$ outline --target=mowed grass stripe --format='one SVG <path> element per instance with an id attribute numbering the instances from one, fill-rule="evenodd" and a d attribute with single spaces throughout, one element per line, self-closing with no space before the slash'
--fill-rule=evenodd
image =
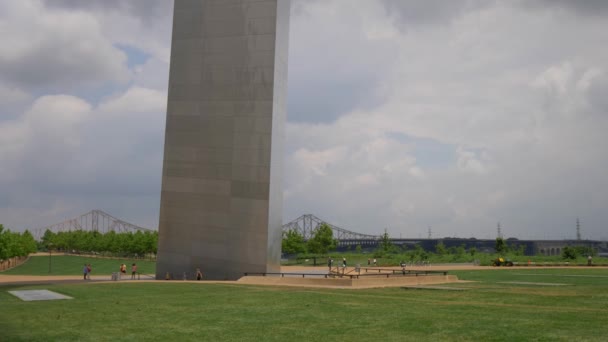
<path id="1" fill-rule="evenodd" d="M 476 306 L 485 307 L 489 306 L 502 307 L 524 308 L 537 310 L 540 309 L 551 311 L 556 311 L 555 305 L 537 305 L 508 303 L 504 302 L 482 301 L 474 301 L 469 298 L 476 296 L 468 296 L 467 300 L 462 300 L 460 293 L 453 296 L 445 295 L 440 299 L 433 299 L 430 297 L 438 297 L 436 290 L 429 290 L 417 289 L 417 291 L 406 292 L 401 294 L 382 295 L 362 294 L 355 293 L 362 290 L 348 290 L 353 292 L 352 294 L 348 292 L 329 292 L 321 290 L 304 290 L 300 292 L 339 296 L 349 300 L 360 299 L 376 300 L 380 299 L 389 300 L 397 302 L 403 302 L 403 304 L 430 304 L 443 306 L 448 305 Z M 608 307 L 592 308 L 576 306 L 576 303 L 571 303 L 573 306 L 561 306 L 556 309 L 565 312 L 593 312 L 608 313 Z M 505 296 L 504 301 L 513 301 L 512 297 L 506 298 Z M 573 296 L 560 296 L 560 298 L 567 297 L 575 297 Z M 523 300 L 529 301 L 529 297 Z M 427 292 L 425 293 L 417 293 L 419 292 Z M 276 289 L 281 291 L 281 288 Z"/>
<path id="2" fill-rule="evenodd" d="M 21 265 L 6 271 L 0 273 L 0 274 L 13 275 L 81 275 L 84 264 L 92 264 L 92 276 L 103 275 L 110 277 L 111 273 L 119 271 L 120 264 L 127 264 L 127 272 L 130 276 L 131 264 L 136 263 L 138 268 L 138 272 L 145 274 L 155 274 L 156 263 L 153 261 L 137 259 L 103 258 L 96 258 L 85 256 L 61 255 L 52 255 L 50 258 L 51 262 L 50 273 L 49 272 L 49 256 L 31 256 L 27 262 Z"/>
<path id="3" fill-rule="evenodd" d="M 570 278 L 573 287 L 529 287 L 499 282 L 541 279 L 545 282 L 558 280 L 560 274 L 576 274 L 601 275 L 602 270 L 528 270 L 557 276 L 515 276 L 512 270 L 500 270 L 451 272 L 463 279 L 476 282 L 445 285 L 471 288 L 462 292 L 395 288 L 358 290 L 316 289 L 251 285 L 171 282 L 105 283 L 70 284 L 37 286 L 0 286 L 0 341 L 140 341 L 201 341 L 377 341 L 517 341 L 521 340 L 584 341 L 604 341 L 608 328 L 603 322 L 608 312 L 608 280 L 601 278 Z M 23 302 L 9 294 L 6 289 L 36 289 L 44 288 L 73 297 L 70 301 L 44 302 Z M 527 270 L 516 270 L 524 274 Z"/>
<path id="4" fill-rule="evenodd" d="M 107 284 L 87 284 L 52 286 L 50 290 L 73 296 L 75 300 L 38 305 L 27 305 L 0 295 L 4 310 L 0 314 L 0 328 L 15 337 L 27 340 L 167 340 L 259 340 L 263 341 L 360 340 L 406 341 L 411 340 L 446 340 L 473 341 L 549 339 L 566 340 L 576 337 L 583 340 L 600 340 L 607 328 L 597 323 L 602 315 L 595 311 L 559 310 L 559 303 L 552 307 L 534 304 L 534 297 L 529 305 L 513 305 L 486 302 L 487 296 L 466 298 L 450 295 L 448 300 L 437 298 L 437 291 L 416 291 L 414 297 L 403 289 L 343 290 L 312 290 L 287 288 L 209 284 L 193 284 L 173 283 Z M 83 325 L 92 333 L 78 332 Z"/>

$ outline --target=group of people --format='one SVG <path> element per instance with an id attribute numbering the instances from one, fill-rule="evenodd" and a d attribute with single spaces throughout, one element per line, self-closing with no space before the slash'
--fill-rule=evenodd
<path id="1" fill-rule="evenodd" d="M 84 264 L 83 272 L 84 280 L 90 280 L 90 276 L 92 269 L 90 262 L 89 264 Z"/>
<path id="2" fill-rule="evenodd" d="M 330 257 L 328 259 L 328 267 L 330 272 L 333 265 L 334 260 Z M 342 262 L 342 267 L 345 268 L 347 267 L 347 261 L 345 257 L 343 257 Z"/>
<path id="3" fill-rule="evenodd" d="M 131 278 L 132 280 L 136 279 L 137 270 L 137 266 L 136 263 L 133 263 L 131 267 Z M 120 275 L 122 279 L 122 275 L 126 275 L 126 271 L 127 267 L 124 263 L 120 265 Z"/>
<path id="4" fill-rule="evenodd" d="M 196 270 L 195 277 L 197 281 L 199 281 L 203 279 L 203 274 L 200 269 L 201 268 L 196 268 Z M 173 276 L 173 274 L 169 272 L 166 272 L 165 276 L 165 280 L 170 280 L 174 279 Z M 183 280 L 188 280 L 188 274 L 187 272 L 183 272 Z"/>
<path id="5" fill-rule="evenodd" d="M 83 276 L 84 280 L 90 280 L 90 275 L 92 270 L 90 262 L 89 265 L 85 263 L 83 269 Z M 131 267 L 131 280 L 132 280 L 136 279 L 137 271 L 137 267 L 136 263 L 133 263 Z M 124 274 L 126 276 L 127 269 L 127 265 L 123 263 L 122 263 L 119 268 L 120 272 L 120 278 L 122 278 Z M 199 281 L 203 279 L 203 275 L 199 267 L 196 270 L 196 280 L 200 280 Z"/>
<path id="6" fill-rule="evenodd" d="M 369 257 L 367 260 L 367 265 L 370 266 L 372 265 L 372 261 Z M 377 260 L 375 257 L 373 260 L 373 266 L 377 266 Z"/>
<path id="7" fill-rule="evenodd" d="M 84 264 L 83 271 L 83 276 L 84 280 L 91 280 L 90 275 L 92 271 L 92 268 L 90 263 L 88 264 Z M 131 279 L 136 279 L 137 270 L 137 266 L 134 262 L 131 267 Z M 124 263 L 120 265 L 120 275 L 122 279 L 122 275 L 126 275 L 126 271 L 127 267 Z"/>

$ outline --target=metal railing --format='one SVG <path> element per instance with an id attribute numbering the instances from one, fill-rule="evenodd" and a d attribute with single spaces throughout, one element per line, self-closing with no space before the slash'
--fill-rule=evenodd
<path id="1" fill-rule="evenodd" d="M 313 273 L 303 273 L 283 272 L 245 272 L 244 275 L 247 276 L 279 276 L 282 278 L 286 276 L 302 276 L 300 277 L 304 278 L 307 276 L 312 277 L 318 277 L 329 278 L 327 277 L 331 275 L 329 274 Z"/>
<path id="2" fill-rule="evenodd" d="M 354 274 L 349 274 L 356 270 L 354 269 L 346 273 L 329 273 L 325 274 L 313 273 L 303 273 L 281 272 L 247 272 L 243 274 L 246 276 L 279 276 L 283 278 L 286 276 L 299 277 L 306 278 L 307 276 L 310 278 L 314 277 L 321 278 L 341 278 L 358 279 L 367 277 L 372 278 L 384 277 L 388 278 L 393 277 L 414 277 L 432 275 L 442 275 L 446 276 L 449 272 L 445 271 L 440 271 L 422 270 L 424 271 L 409 270 L 377 269 L 380 270 L 391 271 L 384 273 L 368 273 L 362 274 L 358 273 Z M 361 268 L 367 270 L 366 268 Z"/>

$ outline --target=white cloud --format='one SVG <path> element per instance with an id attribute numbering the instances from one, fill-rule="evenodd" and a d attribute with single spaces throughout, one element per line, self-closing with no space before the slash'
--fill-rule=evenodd
<path id="1" fill-rule="evenodd" d="M 457 163 L 458 169 L 465 172 L 469 172 L 477 174 L 482 174 L 486 173 L 486 168 L 481 160 L 477 156 L 475 152 L 466 150 L 462 148 L 457 148 L 457 154 L 458 158 Z"/>
<path id="2" fill-rule="evenodd" d="M 166 110 L 167 97 L 167 93 L 157 90 L 138 87 L 131 87 L 126 92 L 115 98 L 102 102 L 99 107 L 99 111 L 107 113 L 116 114 L 132 113 L 134 112 L 141 113 L 160 112 Z"/>
<path id="3" fill-rule="evenodd" d="M 129 79 L 130 73 L 126 65 L 126 54 L 113 46 L 113 42 L 102 34 L 100 25 L 96 18 L 86 13 L 63 10 L 47 10 L 40 1 L 31 1 L 13 1 L 0 3 L 0 27 L 7 28 L 0 31 L 0 73 L 5 81 L 25 87 L 39 89 L 45 86 L 60 86 L 69 89 L 76 89 L 81 85 L 109 82 L 121 82 Z"/>
<path id="4" fill-rule="evenodd" d="M 44 96 L 36 100 L 26 112 L 19 118 L 15 120 L 0 122 L 0 158 L 3 162 L 0 166 L 0 180 L 14 180 L 40 170 L 23 170 L 24 167 L 35 165 L 39 167 L 43 165 L 47 172 L 55 172 L 63 162 L 62 158 L 69 158 L 70 154 L 80 146 L 80 126 L 87 118 L 90 113 L 90 105 L 80 99 L 66 95 L 57 95 L 55 96 Z"/>
<path id="5" fill-rule="evenodd" d="M 151 88 L 155 89 L 166 90 L 168 86 L 169 65 L 168 62 L 162 61 L 156 58 L 149 58 L 144 64 L 136 67 L 134 81 L 135 85 L 146 88 Z"/>
<path id="6" fill-rule="evenodd" d="M 554 238 L 572 237 L 575 217 L 582 217 L 585 236 L 604 237 L 603 224 L 608 218 L 604 208 L 608 200 L 607 160 L 604 156 L 608 123 L 608 51 L 606 47 L 605 10 L 585 18 L 587 11 L 560 5 L 527 6 L 521 3 L 481 3 L 470 1 L 407 3 L 402 1 L 327 1 L 294 1 L 290 50 L 290 82 L 285 185 L 285 221 L 309 211 L 343 227 L 367 233 L 378 233 L 387 228 L 391 235 L 424 236 L 431 225 L 434 236 L 494 237 L 497 220 L 502 222 L 506 236 Z M 0 3 L 0 106 L 0 216 L 12 229 L 80 214 L 96 207 L 143 225 L 155 225 L 157 218 L 171 25 L 170 1 L 121 1 L 25 0 Z M 438 150 L 421 148 L 430 141 L 442 147 Z"/>
<path id="7" fill-rule="evenodd" d="M 384 101 L 373 108 L 351 111 L 334 122 L 321 126 L 293 123 L 287 131 L 291 148 L 331 151 L 338 148 L 349 152 L 336 160 L 317 179 L 306 172 L 305 162 L 295 155 L 288 161 L 287 186 L 289 197 L 286 208 L 289 217 L 317 209 L 321 217 L 340 220 L 343 226 L 365 232 L 379 232 L 378 225 L 389 225 L 389 233 L 421 234 L 429 224 L 439 236 L 494 236 L 496 221 L 503 220 L 509 234 L 520 237 L 570 237 L 575 216 L 588 216 L 588 230 L 599 237 L 605 215 L 597 215 L 608 192 L 607 181 L 599 174 L 608 167 L 608 161 L 603 157 L 608 119 L 597 114 L 606 107 L 597 89 L 604 89 L 605 60 L 597 59 L 608 52 L 604 45 L 588 43 L 602 36 L 595 21 L 583 23 L 568 13 L 531 13 L 510 5 L 498 4 L 459 12 L 447 22 L 438 25 L 416 26 L 396 33 L 389 29 L 396 59 L 391 56 L 377 66 L 380 71 L 393 71 L 369 92 L 385 92 Z M 427 169 L 415 160 L 416 139 L 383 153 L 381 149 L 370 148 L 391 132 L 440 142 L 454 147 L 456 155 L 453 164 L 438 170 Z M 359 41 L 359 46 L 349 49 L 361 61 L 386 52 L 365 41 Z M 318 72 L 332 64 L 310 59 L 307 78 L 326 77 L 327 72 Z M 344 62 L 340 72 L 357 74 L 357 68 Z M 365 191 L 342 187 L 345 182 L 365 186 Z M 372 12 L 366 19 L 382 21 L 382 16 Z M 332 20 L 342 22 L 338 14 Z M 594 200 L 578 202 L 590 196 Z M 295 162 L 298 170 L 291 172 Z"/>
<path id="8" fill-rule="evenodd" d="M 149 203 L 150 192 L 155 193 L 159 187 L 166 94 L 156 90 L 134 87 L 115 97 L 107 100 L 95 107 L 82 99 L 68 95 L 45 96 L 38 98 L 24 114 L 15 120 L 0 121 L 0 184 L 6 191 L 0 198 L 0 202 L 8 201 L 10 208 L 17 209 L 3 217 L 8 225 L 19 221 L 18 213 L 29 212 L 33 206 L 38 209 L 42 207 L 42 214 L 34 216 L 41 219 L 49 216 L 43 214 L 47 208 L 39 200 L 44 199 L 49 207 L 55 205 L 53 213 L 57 219 L 79 214 L 78 210 L 85 212 L 102 204 L 114 206 L 124 203 L 113 210 L 139 210 L 137 201 Z M 152 223 L 156 221 L 146 216 L 145 222 Z M 43 225 L 52 222 L 31 221 Z M 32 197 L 37 197 L 37 202 L 28 201 Z"/>

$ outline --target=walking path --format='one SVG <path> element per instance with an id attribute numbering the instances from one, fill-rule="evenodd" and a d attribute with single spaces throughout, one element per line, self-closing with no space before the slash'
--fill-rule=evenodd
<path id="1" fill-rule="evenodd" d="M 0 274 L 0 285 L 42 284 L 77 283 L 90 283 L 111 282 L 111 275 L 96 275 L 91 277 L 91 280 L 83 280 L 82 275 L 48 276 L 8 275 Z M 581 266 L 562 266 L 544 267 L 540 266 L 520 267 L 499 267 L 485 266 L 463 265 L 442 265 L 438 266 L 406 267 L 410 271 L 442 271 L 465 270 L 504 270 L 527 269 L 556 269 L 560 268 L 569 269 L 589 269 L 589 267 Z M 324 266 L 311 267 L 309 266 L 281 266 L 281 272 L 286 273 L 312 273 L 319 274 L 327 272 L 328 268 Z M 261 285 L 268 284 L 268 280 L 264 280 L 263 277 L 248 277 L 247 281 L 212 281 L 204 280 L 202 283 L 227 283 L 238 284 L 236 283 L 259 284 Z M 118 281 L 123 282 L 168 282 L 165 280 L 156 280 L 151 277 L 141 277 L 141 280 L 130 280 L 130 275 Z M 368 267 L 370 273 L 379 268 L 386 270 L 392 269 L 401 271 L 401 267 Z M 187 281 L 175 280 L 171 282 L 186 282 L 201 283 L 196 281 Z M 593 269 L 599 268 L 608 269 L 608 267 L 601 267 L 595 266 Z M 352 267 L 347 268 L 352 270 Z"/>

